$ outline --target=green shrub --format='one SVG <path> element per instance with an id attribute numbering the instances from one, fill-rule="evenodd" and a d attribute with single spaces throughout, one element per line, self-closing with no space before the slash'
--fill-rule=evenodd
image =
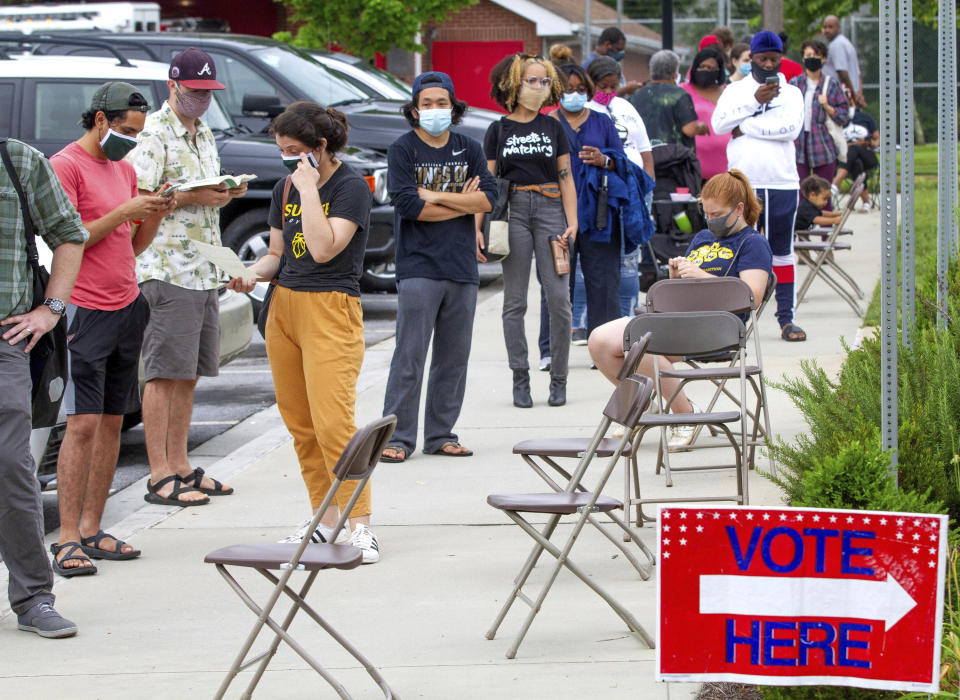
<path id="1" fill-rule="evenodd" d="M 891 700 L 900 697 L 900 693 L 889 691 L 870 690 L 859 688 L 853 688 L 834 686 L 812 686 L 784 687 L 772 686 L 763 688 L 762 693 L 764 700 Z"/>

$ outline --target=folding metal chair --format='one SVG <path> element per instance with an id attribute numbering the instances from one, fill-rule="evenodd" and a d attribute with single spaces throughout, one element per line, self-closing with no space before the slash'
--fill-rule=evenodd
<path id="1" fill-rule="evenodd" d="M 746 409 L 676 414 L 665 411 L 665 403 L 661 403 L 659 413 L 647 413 L 640 418 L 633 442 L 634 452 L 638 451 L 644 435 L 651 429 L 660 428 L 656 473 L 664 467 L 667 487 L 673 486 L 672 471 L 695 471 L 735 468 L 737 481 L 737 494 L 728 496 L 708 496 L 646 499 L 641 497 L 637 469 L 627 470 L 625 477 L 624 508 L 637 505 L 636 524 L 640 528 L 644 521 L 652 522 L 653 518 L 644 515 L 642 508 L 643 503 L 709 501 L 733 501 L 741 505 L 749 502 L 746 463 L 743 457 L 747 442 Z M 640 314 L 630 321 L 625 332 L 626 343 L 648 332 L 652 335 L 646 351 L 654 356 L 654 376 L 658 400 L 662 401 L 660 356 L 677 356 L 708 355 L 727 352 L 736 352 L 736 377 L 741 385 L 738 406 L 746 407 L 746 365 L 745 361 L 746 329 L 739 317 L 727 312 L 709 312 L 653 313 Z M 666 429 L 675 425 L 710 426 L 725 436 L 734 452 L 735 464 L 702 464 L 684 467 L 671 467 Z M 740 423 L 739 442 L 726 424 Z M 633 497 L 630 483 L 631 471 L 633 479 Z"/>
<path id="2" fill-rule="evenodd" d="M 770 273 L 761 303 L 757 309 L 751 288 L 740 277 L 718 277 L 702 279 L 675 279 L 658 281 L 648 292 L 646 299 L 647 311 L 653 313 L 666 313 L 705 311 L 722 311 L 748 317 L 746 340 L 753 336 L 755 363 L 745 367 L 746 378 L 755 396 L 755 406 L 752 412 L 744 407 L 753 426 L 748 446 L 747 465 L 754 468 L 756 447 L 762 443 L 767 446 L 771 473 L 776 475 L 776 468 L 769 450 L 769 443 L 771 432 L 759 335 L 756 331 L 758 318 L 775 290 L 776 278 Z M 726 388 L 726 381 L 740 377 L 737 365 L 739 350 L 712 357 L 707 367 L 702 358 L 684 357 L 684 361 L 691 369 L 661 370 L 661 376 L 681 380 L 678 388 L 666 402 L 664 408 L 668 410 L 673 399 L 689 382 L 709 380 L 717 387 L 705 410 L 708 414 L 723 394 L 739 406 L 739 399 Z M 713 447 L 717 445 L 696 445 L 702 426 L 697 426 L 690 445 L 678 448 L 670 448 L 671 453 L 688 451 L 702 447 Z M 727 367 L 715 366 L 719 362 L 727 362 Z M 625 345 L 629 335 L 629 331 L 625 336 Z"/>
<path id="3" fill-rule="evenodd" d="M 520 494 L 498 494 L 487 496 L 488 505 L 503 511 L 536 542 L 514 582 L 513 589 L 486 635 L 487 639 L 493 639 L 515 600 L 520 599 L 531 607 L 516 639 L 506 653 L 506 658 L 513 658 L 562 568 L 566 567 L 606 602 L 625 623 L 630 631 L 637 634 L 650 649 L 654 647 L 653 639 L 632 614 L 572 561 L 569 556 L 579 534 L 595 512 L 609 513 L 624 506 L 620 502 L 601 493 L 650 400 L 653 382 L 647 377 L 634 375 L 621 381 L 605 407 L 601 421 L 564 490 L 559 492 Z M 611 454 L 592 491 L 576 491 L 612 422 L 623 426 L 626 430 Z M 535 601 L 523 593 L 522 588 L 544 550 L 557 559 Z M 549 541 L 563 515 L 580 514 L 571 533 L 561 548 Z M 543 513 L 551 516 L 542 530 L 538 530 L 520 513 Z"/>
<path id="4" fill-rule="evenodd" d="M 863 314 L 857 299 L 864 299 L 864 294 L 856 282 L 835 260 L 834 252 L 853 248 L 850 243 L 838 241 L 837 238 L 845 231 L 843 227 L 854 208 L 864 187 L 865 175 L 861 174 L 854 182 L 841 218 L 832 228 L 826 241 L 808 239 L 815 231 L 797 231 L 794 249 L 799 262 L 806 265 L 807 273 L 797 292 L 796 309 L 800 306 L 810 286 L 815 278 L 819 277 L 850 305 L 859 316 Z M 847 284 L 846 288 L 834 275 Z"/>
<path id="5" fill-rule="evenodd" d="M 347 545 L 312 544 L 308 536 L 299 544 L 267 543 L 233 545 L 212 552 L 205 557 L 205 563 L 213 563 L 230 586 L 258 618 L 215 696 L 218 700 L 223 697 L 234 678 L 243 670 L 260 662 L 243 696 L 249 699 L 283 640 L 344 698 L 352 698 L 344 687 L 289 634 L 288 630 L 296 615 L 301 609 L 350 654 L 361 663 L 388 699 L 397 698 L 376 668 L 304 600 L 320 571 L 326 569 L 354 569 L 362 563 L 361 549 Z M 307 530 L 311 533 L 319 525 L 321 517 L 333 500 L 342 482 L 348 480 L 356 482 L 353 492 L 334 529 L 331 541 L 335 539 L 349 518 L 350 512 L 378 462 L 380 454 L 392 435 L 396 422 L 395 415 L 388 415 L 357 430 L 343 451 L 334 469 L 335 479 Z M 260 607 L 228 570 L 228 566 L 254 568 L 275 586 L 265 606 Z M 274 638 L 266 651 L 250 659 L 246 657 L 265 624 L 274 632 Z M 294 601 L 286 617 L 279 623 L 270 616 L 282 593 Z M 294 570 L 310 572 L 302 587 L 297 592 L 287 584 Z M 269 570 L 281 570 L 279 578 Z"/>
<path id="6" fill-rule="evenodd" d="M 590 445 L 590 438 L 551 438 L 526 439 L 513 446 L 513 453 L 518 455 L 556 492 L 566 492 L 571 483 L 571 473 L 558 464 L 557 459 L 581 459 Z M 618 382 L 628 378 L 635 373 L 649 341 L 649 333 L 640 338 L 627 349 L 624 360 L 617 377 Z M 651 572 L 648 566 L 642 565 L 630 551 L 591 514 L 588 521 L 616 546 L 638 572 L 643 580 L 649 579 Z M 624 532 L 623 542 L 634 540 L 651 567 L 655 564 L 655 556 L 639 538 L 633 537 L 629 525 L 614 512 L 606 512 L 607 517 Z M 595 452 L 595 457 L 608 458 L 614 453 L 618 443 L 617 438 L 602 438 Z M 635 461 L 636 457 L 632 449 L 632 443 L 628 442 L 620 454 L 626 461 Z M 574 491 L 583 493 L 587 490 L 582 484 L 577 483 L 572 486 Z M 563 480 L 562 484 L 555 480 L 556 475 Z"/>

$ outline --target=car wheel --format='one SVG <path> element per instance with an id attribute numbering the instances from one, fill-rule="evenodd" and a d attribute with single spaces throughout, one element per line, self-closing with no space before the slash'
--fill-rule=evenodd
<path id="1" fill-rule="evenodd" d="M 223 244 L 233 249 L 244 263 L 249 264 L 258 260 L 269 251 L 270 227 L 268 221 L 269 208 L 260 208 L 250 210 L 242 214 L 232 221 L 222 234 Z M 254 319 L 256 319 L 261 305 L 261 300 L 255 292 L 248 295 L 252 301 Z"/>
<path id="2" fill-rule="evenodd" d="M 377 293 L 377 292 L 396 293 L 397 291 L 394 262 L 392 261 L 384 262 L 369 266 L 365 266 L 360 281 L 361 291 Z"/>

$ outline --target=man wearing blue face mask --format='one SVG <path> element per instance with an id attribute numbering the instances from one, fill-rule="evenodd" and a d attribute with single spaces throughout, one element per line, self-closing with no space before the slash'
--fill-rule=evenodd
<path id="1" fill-rule="evenodd" d="M 137 378 L 142 339 L 149 317 L 149 306 L 137 287 L 135 256 L 151 244 L 162 219 L 173 211 L 173 198 L 139 193 L 135 168 L 122 158 L 137 145 L 137 136 L 143 131 L 148 104 L 136 87 L 124 82 L 109 82 L 95 91 L 89 109 L 80 117 L 85 134 L 49 159 L 68 197 L 89 232 L 77 280 L 67 305 L 58 311 L 67 316 L 69 377 L 64 395 L 67 425 L 57 464 L 58 501 L 61 528 L 58 544 L 52 545 L 54 571 L 63 576 L 87 575 L 97 572 L 89 558 L 132 559 L 140 552 L 101 530 L 100 521 L 115 469 L 124 415 L 141 409 Z"/>
<path id="2" fill-rule="evenodd" d="M 451 456 L 471 456 L 452 431 L 462 407 L 479 279 L 477 261 L 485 259 L 481 253 L 482 237 L 476 234 L 474 214 L 490 211 L 497 195 L 497 183 L 488 170 L 481 143 L 449 129 L 461 120 L 468 105 L 456 99 L 452 79 L 442 71 L 419 74 L 413 83 L 412 100 L 401 109 L 413 129 L 393 142 L 388 151 L 388 189 L 395 208 L 396 270 L 398 297 L 396 344 L 384 400 L 384 414 L 397 414 L 397 425 L 390 443 L 383 451 L 382 461 L 402 462 L 412 455 L 416 445 L 421 387 L 426 356 L 433 336 L 433 350 L 424 421 L 424 453 Z"/>

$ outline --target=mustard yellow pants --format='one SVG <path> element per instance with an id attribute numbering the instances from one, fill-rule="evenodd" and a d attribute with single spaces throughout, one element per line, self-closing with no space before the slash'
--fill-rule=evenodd
<path id="1" fill-rule="evenodd" d="M 364 354 L 363 320 L 360 299 L 341 292 L 303 292 L 277 286 L 272 297 L 266 329 L 266 348 L 272 372 L 279 411 L 294 440 L 294 445 L 313 510 L 320 506 L 333 480 L 333 469 L 344 448 L 356 430 L 355 419 L 356 386 Z M 363 490 L 352 511 L 353 517 L 371 514 L 369 483 Z M 347 481 L 337 494 L 336 503 L 343 510 L 352 492 L 351 483 Z"/>

